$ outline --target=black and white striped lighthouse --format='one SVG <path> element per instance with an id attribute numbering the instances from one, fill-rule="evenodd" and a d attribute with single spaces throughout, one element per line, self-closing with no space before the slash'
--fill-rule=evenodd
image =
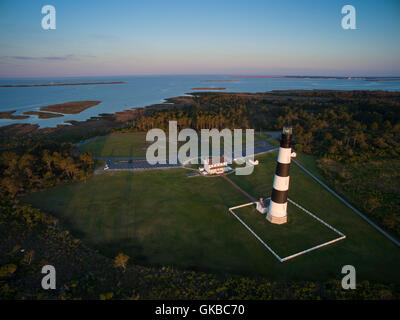
<path id="1" fill-rule="evenodd" d="M 295 157 L 296 155 L 292 150 L 291 145 L 292 127 L 288 126 L 284 126 L 282 132 L 279 151 L 276 170 L 273 183 L 273 188 L 269 204 L 266 218 L 272 223 L 277 224 L 282 224 L 287 222 L 287 200 L 289 185 L 289 172 L 291 157 Z"/>

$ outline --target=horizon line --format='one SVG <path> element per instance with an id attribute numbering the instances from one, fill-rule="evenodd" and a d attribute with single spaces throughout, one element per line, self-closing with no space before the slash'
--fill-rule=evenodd
<path id="1" fill-rule="evenodd" d="M 191 74 L 185 73 L 154 73 L 149 74 L 145 73 L 143 74 L 139 73 L 137 74 L 123 74 L 101 75 L 82 75 L 50 76 L 36 76 L 8 77 L 4 77 L 0 76 L 0 80 L 19 79 L 40 79 L 44 78 L 48 79 L 65 78 L 89 78 L 112 77 L 116 77 L 155 76 L 219 76 L 240 77 L 282 77 L 310 77 L 333 78 L 400 78 L 400 75 L 395 76 L 393 75 L 388 76 L 380 75 L 373 76 L 359 75 L 326 75 L 304 74 L 250 74 L 242 73 L 244 74 L 234 73 L 195 73 Z"/>

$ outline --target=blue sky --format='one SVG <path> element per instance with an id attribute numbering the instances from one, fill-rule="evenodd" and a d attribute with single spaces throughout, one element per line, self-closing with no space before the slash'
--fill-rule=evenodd
<path id="1" fill-rule="evenodd" d="M 64 1 L 40 1 L 0 0 L 0 77 L 40 77 L 157 74 L 232 74 L 273 75 L 339 75 L 400 76 L 400 0 L 367 1 L 345 1 L 325 0 L 291 1 L 286 0 L 268 1 L 207 1 L 157 1 L 153 0 L 141 1 Z M 341 26 L 341 9 L 346 3 L 356 7 L 357 30 L 344 30 Z M 56 8 L 56 30 L 42 30 L 41 25 L 41 7 L 49 3 Z"/>

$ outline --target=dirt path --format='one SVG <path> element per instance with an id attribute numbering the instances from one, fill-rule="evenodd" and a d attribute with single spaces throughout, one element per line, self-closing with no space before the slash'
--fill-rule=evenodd
<path id="1" fill-rule="evenodd" d="M 222 177 L 231 184 L 231 185 L 242 193 L 253 202 L 257 201 L 256 199 L 245 191 L 236 184 L 229 178 L 225 175 L 222 176 Z"/>

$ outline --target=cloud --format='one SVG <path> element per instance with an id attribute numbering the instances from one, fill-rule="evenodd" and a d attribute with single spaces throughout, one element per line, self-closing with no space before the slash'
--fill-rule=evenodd
<path id="1" fill-rule="evenodd" d="M 79 60 L 81 56 L 82 57 L 88 57 L 93 58 L 96 56 L 87 55 L 79 56 L 72 54 L 67 54 L 69 55 L 59 56 L 47 56 L 43 57 L 23 56 L 4 56 L 0 58 L 2 58 L 18 60 L 24 60 L 33 61 L 31 60 L 38 61 L 58 61 L 75 60 Z"/>

